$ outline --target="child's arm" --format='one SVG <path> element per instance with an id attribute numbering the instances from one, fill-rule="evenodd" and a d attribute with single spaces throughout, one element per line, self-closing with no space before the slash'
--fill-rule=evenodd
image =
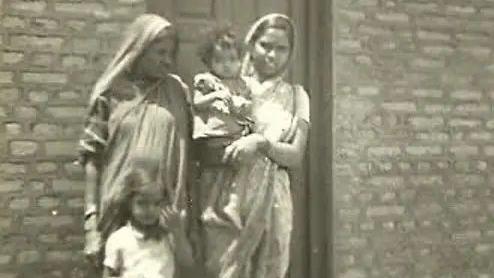
<path id="1" fill-rule="evenodd" d="M 205 94 L 203 93 L 199 90 L 195 90 L 194 93 L 194 100 L 193 98 L 194 107 L 200 111 L 203 111 L 209 109 L 213 103 L 214 102 L 218 100 L 227 102 L 228 103 L 232 101 L 231 98 L 231 94 L 226 90 L 213 91 L 213 92 Z"/>
<path id="2" fill-rule="evenodd" d="M 186 267 L 194 266 L 194 261 L 192 249 L 190 244 L 186 236 L 185 223 L 186 214 L 184 209 L 180 212 L 173 208 L 167 208 L 162 211 L 162 216 L 166 225 L 171 232 L 173 236 L 175 250 L 174 250 L 176 258 L 178 263 Z"/>

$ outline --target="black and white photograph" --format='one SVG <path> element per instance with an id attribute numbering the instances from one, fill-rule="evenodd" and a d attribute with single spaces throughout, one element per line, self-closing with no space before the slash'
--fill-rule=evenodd
<path id="1" fill-rule="evenodd" d="M 494 0 L 0 0 L 0 278 L 461 278 L 494 278 L 494 33 Z"/>

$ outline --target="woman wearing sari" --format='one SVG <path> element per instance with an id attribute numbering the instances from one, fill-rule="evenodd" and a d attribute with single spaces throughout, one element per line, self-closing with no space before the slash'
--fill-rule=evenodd
<path id="1" fill-rule="evenodd" d="M 130 26 L 119 49 L 95 85 L 90 97 L 88 115 L 83 135 L 80 141 L 81 161 L 86 173 L 87 185 L 85 199 L 85 255 L 97 265 L 101 267 L 102 251 L 109 234 L 122 226 L 122 212 L 125 179 L 134 167 L 143 168 L 150 173 L 163 194 L 166 204 L 180 209 L 184 207 L 187 198 L 185 188 L 190 132 L 190 121 L 187 86 L 175 75 L 170 74 L 177 48 L 176 34 L 170 23 L 162 17 L 151 14 L 145 14 L 138 17 Z"/>
<path id="2" fill-rule="evenodd" d="M 215 182 L 217 174 L 222 172 L 223 182 L 243 181 L 235 187 L 241 190 L 239 194 L 242 225 L 239 230 L 233 223 L 221 226 L 205 223 L 203 227 L 204 251 L 204 265 L 210 277 L 229 278 L 282 278 L 286 276 L 289 264 L 289 252 L 292 227 L 293 209 L 290 188 L 289 170 L 300 166 L 305 152 L 309 127 L 309 98 L 302 86 L 286 83 L 283 78 L 294 51 L 295 34 L 293 22 L 286 16 L 281 14 L 270 14 L 263 17 L 253 24 L 245 39 L 247 50 L 242 71 L 252 92 L 253 104 L 253 116 L 255 123 L 255 132 L 231 143 L 224 151 L 223 163 L 240 163 L 242 169 L 233 173 L 230 166 L 218 167 L 202 166 L 200 182 L 201 193 Z M 228 224 L 228 218 L 223 221 Z"/>

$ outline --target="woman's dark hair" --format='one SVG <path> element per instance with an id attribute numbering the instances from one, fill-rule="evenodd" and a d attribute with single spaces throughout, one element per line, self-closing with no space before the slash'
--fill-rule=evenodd
<path id="1" fill-rule="evenodd" d="M 237 50 L 239 57 L 241 57 L 243 50 L 242 44 L 238 40 L 233 28 L 231 24 L 220 24 L 212 27 L 207 30 L 205 37 L 204 42 L 200 44 L 197 52 L 199 57 L 205 66 L 210 67 L 214 53 L 215 46 L 219 43 L 228 43 Z"/>
<path id="2" fill-rule="evenodd" d="M 264 33 L 266 29 L 271 28 L 283 30 L 287 33 L 290 45 L 291 50 L 293 50 L 294 44 L 294 36 L 295 36 L 292 24 L 288 19 L 281 17 L 272 17 L 267 19 L 261 23 L 253 34 L 249 43 L 254 44 Z"/>

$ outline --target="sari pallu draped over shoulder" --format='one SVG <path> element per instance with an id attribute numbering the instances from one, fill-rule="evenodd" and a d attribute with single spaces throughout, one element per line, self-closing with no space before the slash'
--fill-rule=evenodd
<path id="1" fill-rule="evenodd" d="M 145 14 L 138 17 L 130 26 L 118 51 L 94 87 L 89 102 L 88 117 L 86 121 L 84 134 L 80 141 L 81 160 L 84 164 L 88 156 L 92 156 L 97 160 L 100 176 L 98 187 L 98 228 L 104 241 L 111 232 L 123 224 L 124 208 L 123 198 L 126 192 L 125 182 L 128 175 L 134 168 L 142 168 L 155 177 L 157 185 L 161 187 L 167 202 L 181 208 L 186 206 L 186 180 L 189 142 L 191 135 L 191 121 L 187 87 L 178 76 L 171 74 L 165 76 L 140 94 L 135 93 L 139 89 L 130 77 L 132 69 L 136 60 L 162 31 L 170 30 L 171 24 L 160 16 L 149 14 Z M 143 97 L 133 97 L 139 95 Z"/>
<path id="2" fill-rule="evenodd" d="M 287 272 L 289 261 L 289 248 L 293 211 L 290 190 L 290 181 L 288 177 L 288 170 L 266 157 L 259 155 L 250 167 L 244 180 L 246 184 L 241 186 L 247 188 L 246 195 L 242 199 L 242 206 L 243 226 L 226 249 L 220 259 L 220 271 L 218 277 L 223 278 L 284 278 Z M 288 143 L 292 142 L 298 129 L 299 119 L 298 110 L 300 86 L 293 86 L 283 81 L 282 79 L 288 64 L 284 65 L 276 77 L 262 85 L 256 79 L 250 53 L 247 53 L 243 61 L 242 72 L 250 84 L 256 84 L 262 89 L 262 93 L 254 93 L 253 102 L 256 125 L 261 125 L 258 121 L 262 116 L 266 126 L 258 127 L 255 132 L 271 136 L 270 140 Z M 295 30 L 292 22 L 287 16 L 280 14 L 270 14 L 261 18 L 253 24 L 246 37 L 245 42 L 249 45 L 253 43 L 253 36 L 266 20 L 278 18 L 287 22 L 293 34 Z M 272 116 L 270 107 L 280 107 L 281 102 L 279 122 Z M 269 131 L 270 126 L 280 127 L 280 132 L 274 132 Z M 294 48 L 294 41 L 292 37 L 290 58 Z"/>

